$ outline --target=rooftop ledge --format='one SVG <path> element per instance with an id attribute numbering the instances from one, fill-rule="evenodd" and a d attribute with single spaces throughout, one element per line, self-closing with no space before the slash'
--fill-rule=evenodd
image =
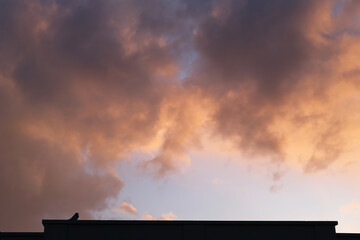
<path id="1" fill-rule="evenodd" d="M 239 221 L 225 220 L 221 221 L 217 220 L 160 220 L 78 220 L 74 221 L 68 220 L 60 220 L 44 219 L 42 221 L 43 225 L 56 224 L 67 224 L 74 225 L 72 224 L 80 225 L 78 224 L 85 225 L 129 225 L 127 224 L 136 225 L 146 225 L 159 224 L 174 225 L 178 224 L 205 225 L 203 224 L 210 225 L 223 225 L 221 224 L 230 225 L 329 225 L 334 226 L 338 225 L 338 221 Z"/>

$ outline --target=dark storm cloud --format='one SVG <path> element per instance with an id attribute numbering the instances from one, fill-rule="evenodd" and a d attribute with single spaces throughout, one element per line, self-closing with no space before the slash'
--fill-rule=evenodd
<path id="1" fill-rule="evenodd" d="M 333 83 L 337 67 L 331 66 L 333 58 L 342 54 L 338 48 L 339 42 L 333 38 L 339 31 L 336 26 L 343 22 L 343 16 L 347 14 L 343 11 L 336 17 L 332 18 L 334 2 L 330 1 L 288 1 L 284 0 L 268 1 L 257 0 L 255 1 L 224 1 L 214 5 L 213 10 L 206 20 L 201 24 L 195 35 L 196 46 L 199 51 L 196 74 L 192 81 L 213 93 L 218 103 L 217 110 L 213 116 L 217 132 L 226 138 L 231 137 L 244 152 L 252 155 L 271 156 L 276 159 L 283 159 L 285 155 L 285 144 L 288 132 L 282 132 L 273 126 L 279 121 L 285 121 L 286 117 L 293 114 L 298 106 L 302 104 L 306 105 L 307 100 L 316 98 L 321 101 L 328 101 L 325 93 Z M 346 10 L 356 2 L 342 3 Z M 329 128 L 323 132 L 333 132 L 329 123 Z M 323 160 L 326 167 L 331 161 Z M 318 162 L 311 158 L 308 163 Z M 336 114 L 330 111 L 325 114 Z"/>
<path id="2" fill-rule="evenodd" d="M 165 1 L 156 1 L 151 4 L 147 1 L 10 1 L 1 3 L 0 58 L 1 136 L 0 143 L 1 155 L 0 186 L 2 190 L 0 223 L 2 230 L 40 230 L 40 219 L 46 217 L 66 218 L 78 210 L 83 218 L 91 217 L 90 211 L 105 209 L 107 198 L 116 197 L 123 185 L 112 167 L 112 162 L 120 159 L 131 150 L 148 144 L 162 126 L 161 109 L 167 94 L 171 94 L 174 83 L 168 81 L 178 73 L 175 55 L 177 37 L 182 37 L 181 28 L 187 24 L 176 20 L 177 16 L 188 17 L 189 3 L 181 2 L 169 4 Z"/>
<path id="3" fill-rule="evenodd" d="M 187 150 L 201 145 L 201 132 L 210 132 L 230 141 L 247 156 L 266 157 L 285 161 L 291 149 L 305 152 L 304 169 L 311 171 L 324 169 L 338 159 L 352 140 L 347 134 L 358 127 L 354 113 L 358 112 L 356 77 L 359 48 L 355 22 L 358 4 L 354 1 L 342 1 L 334 12 L 335 1 L 282 0 L 226 1 L 169 1 L 163 0 L 111 1 L 90 0 L 76 1 L 14 1 L 0 2 L 0 159 L 0 188 L 7 194 L 0 199 L 0 225 L 3 230 L 35 230 L 41 227 L 39 219 L 46 217 L 69 217 L 75 210 L 85 217 L 91 217 L 91 211 L 107 209 L 107 199 L 117 196 L 123 185 L 116 173 L 113 163 L 128 157 L 134 150 L 158 152 L 153 158 L 143 162 L 141 166 L 159 178 L 178 170 L 182 163 L 188 164 Z M 299 150 L 291 145 L 294 138 L 311 144 L 311 149 Z M 349 97 L 345 92 L 353 91 L 353 96 Z"/>
<path id="4" fill-rule="evenodd" d="M 222 13 L 226 16 L 217 15 L 211 16 L 200 28 L 197 35 L 197 45 L 204 58 L 205 63 L 211 66 L 221 78 L 210 79 L 216 84 L 229 88 L 236 87 L 240 82 L 253 81 L 261 99 L 273 101 L 278 98 L 282 98 L 296 83 L 298 79 L 298 73 L 304 69 L 316 49 L 305 34 L 307 25 L 312 19 L 310 13 L 317 3 L 310 1 L 291 1 L 279 0 L 271 1 L 229 1 L 229 13 Z"/>

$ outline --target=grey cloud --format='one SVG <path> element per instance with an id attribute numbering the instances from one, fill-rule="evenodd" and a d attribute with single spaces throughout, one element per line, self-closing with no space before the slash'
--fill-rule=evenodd
<path id="1" fill-rule="evenodd" d="M 151 6 L 143 2 L 144 7 L 131 1 L 31 1 L 13 1 L 1 4 L 0 17 L 2 21 L 0 49 L 4 51 L 0 58 L 0 70 L 1 128 L 0 147 L 1 151 L 0 174 L 0 186 L 3 192 L 0 202 L 0 224 L 3 231 L 32 231 L 41 229 L 41 217 L 66 218 L 78 210 L 83 218 L 91 218 L 91 211 L 105 209 L 107 199 L 117 196 L 123 185 L 112 169 L 114 161 L 121 160 L 123 156 L 133 149 L 147 144 L 151 141 L 161 125 L 159 113 L 168 89 L 174 85 L 172 78 L 176 71 L 177 61 L 166 38 L 168 29 L 175 29 L 176 21 L 168 22 L 159 22 L 166 10 L 151 16 L 147 11 L 153 11 L 161 1 Z M 168 10 L 177 13 L 176 9 L 170 6 Z M 156 21 L 148 25 L 144 22 Z"/>
<path id="2" fill-rule="evenodd" d="M 254 1 L 227 1 L 228 7 L 221 6 L 224 10 L 209 14 L 207 19 L 199 26 L 195 36 L 195 41 L 199 54 L 196 64 L 195 76 L 188 81 L 212 93 L 216 102 L 217 110 L 213 116 L 215 124 L 215 132 L 226 138 L 230 137 L 240 148 L 243 152 L 263 156 L 272 156 L 277 160 L 286 158 L 284 143 L 288 133 L 279 133 L 272 126 L 279 120 L 284 119 L 295 110 L 299 104 L 305 104 L 308 99 L 315 99 L 322 101 L 327 101 L 326 91 L 333 82 L 335 73 L 330 65 L 333 58 L 341 54 L 336 45 L 340 43 L 327 37 L 338 32 L 334 27 L 343 17 L 338 16 L 331 19 L 328 9 L 332 12 L 333 1 L 288 1 L 284 0 L 270 1 L 256 0 Z M 299 115 L 306 116 L 306 112 Z M 326 22 L 328 16 L 330 23 Z M 325 114 L 336 114 L 329 112 Z"/>
<path id="3" fill-rule="evenodd" d="M 113 163 L 121 160 L 133 150 L 147 148 L 162 133 L 158 154 L 144 165 L 155 169 L 154 176 L 162 177 L 178 169 L 178 163 L 189 149 L 200 145 L 200 129 L 212 132 L 232 141 L 246 156 L 269 157 L 277 160 L 286 158 L 286 143 L 288 132 L 277 132 L 273 124 L 296 117 L 302 122 L 313 121 L 309 116 L 320 116 L 330 131 L 318 136 L 317 153 L 309 161 L 310 170 L 324 169 L 341 155 L 343 149 L 334 142 L 342 128 L 333 128 L 328 119 L 337 119 L 331 108 L 316 112 L 300 112 L 302 105 L 311 105 L 313 99 L 325 102 L 330 99 L 326 91 L 354 68 L 343 70 L 337 61 L 345 47 L 342 36 L 356 40 L 356 32 L 349 34 L 356 11 L 351 10 L 356 1 L 349 1 L 338 15 L 326 20 L 333 6 L 333 1 L 288 0 L 218 1 L 111 1 L 90 0 L 76 1 L 14 1 L 0 2 L 0 107 L 1 189 L 8 193 L 0 202 L 0 225 L 5 230 L 18 230 L 16 219 L 21 218 L 21 230 L 32 230 L 40 228 L 36 221 L 42 217 L 69 217 L 76 209 L 82 216 L 91 217 L 90 211 L 106 208 L 106 199 L 116 197 L 124 183 L 114 174 Z M 185 72 L 182 67 L 190 63 Z M 327 152 L 328 147 L 336 150 Z M 187 78 L 179 80 L 183 74 Z"/>

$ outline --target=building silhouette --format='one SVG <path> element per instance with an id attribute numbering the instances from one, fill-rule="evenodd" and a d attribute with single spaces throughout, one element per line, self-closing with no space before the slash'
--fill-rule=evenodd
<path id="1" fill-rule="evenodd" d="M 120 220 L 79 220 L 75 217 L 68 220 L 43 220 L 44 232 L 33 233 L 19 232 L 0 232 L 0 240 L 78 240 L 82 239 L 87 240 L 179 240 L 264 240 L 268 239 L 285 240 L 360 240 L 360 234 L 348 234 L 335 232 L 336 221 L 182 221 L 178 220 L 174 221 Z"/>

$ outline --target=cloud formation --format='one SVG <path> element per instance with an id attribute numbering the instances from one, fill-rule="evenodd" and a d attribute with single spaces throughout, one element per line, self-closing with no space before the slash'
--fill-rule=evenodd
<path id="1" fill-rule="evenodd" d="M 197 74 L 193 81 L 212 93 L 217 103 L 217 109 L 212 117 L 217 133 L 226 138 L 231 138 L 247 156 L 267 156 L 277 161 L 287 159 L 296 155 L 306 162 L 304 170 L 309 171 L 325 169 L 329 164 L 339 158 L 352 141 L 344 133 L 349 129 L 359 129 L 358 124 L 348 123 L 358 116 L 340 107 L 351 101 L 351 108 L 359 108 L 358 100 L 353 93 L 346 92 L 350 86 L 357 88 L 353 74 L 345 75 L 346 71 L 354 72 L 358 67 L 358 58 L 352 55 L 354 61 L 350 60 L 351 51 L 358 52 L 355 42 L 359 40 L 356 24 L 356 12 L 348 9 L 357 9 L 358 5 L 355 1 L 287 1 L 279 0 L 271 3 L 259 0 L 257 1 L 229 1 L 216 3 L 210 15 L 200 26 L 195 36 L 195 42 L 200 55 L 198 63 Z M 301 149 L 302 142 L 298 141 L 297 136 L 302 137 L 311 145 Z M 294 154 L 293 148 L 298 148 L 299 153 Z M 347 45 L 348 40 L 353 44 Z"/>
<path id="2" fill-rule="evenodd" d="M 121 202 L 121 204 L 119 208 L 114 210 L 117 211 L 119 210 L 129 214 L 137 215 L 138 213 L 136 208 L 131 204 L 125 202 Z"/>
<path id="3" fill-rule="evenodd" d="M 159 218 L 156 218 L 149 214 L 150 213 L 145 213 L 142 217 L 142 219 L 147 220 L 175 220 L 179 218 L 172 212 L 169 212 L 167 213 L 162 214 Z"/>
<path id="4" fill-rule="evenodd" d="M 341 206 L 339 210 L 341 214 L 345 215 L 346 214 L 351 214 L 357 216 L 355 217 L 360 217 L 360 203 L 358 201 L 354 200 L 353 201 L 345 205 Z"/>
<path id="5" fill-rule="evenodd" d="M 123 185 L 113 166 L 114 161 L 120 160 L 134 149 L 147 149 L 157 145 L 157 135 L 166 129 L 168 98 L 175 98 L 177 86 L 168 78 L 174 78 L 178 71 L 171 43 L 165 39 L 178 22 L 173 19 L 158 21 L 174 16 L 164 12 L 155 15 L 158 4 L 165 4 L 161 1 L 153 5 L 146 2 L 121 1 L 117 2 L 89 1 L 74 2 L 66 1 L 34 1 L 30 2 L 12 1 L 1 3 L 1 21 L 4 25 L 0 30 L 2 54 L 0 58 L 1 138 L 0 143 L 1 153 L 0 188 L 7 194 L 1 197 L 1 209 L 0 225 L 7 231 L 18 230 L 22 231 L 40 229 L 40 218 L 66 218 L 76 211 L 86 218 L 91 218 L 89 210 L 100 210 L 107 207 L 106 200 L 117 196 Z M 176 14 L 175 6 L 168 9 Z"/>
<path id="6" fill-rule="evenodd" d="M 347 161 L 352 157 L 351 152 L 358 147 L 360 111 L 359 97 L 360 55 L 358 13 L 360 5 L 357 1 L 307 0 L 245 1 L 163 1 L 130 0 L 116 1 L 84 0 L 80 1 L 21 1 L 13 0 L 0 3 L 0 107 L 0 187 L 6 194 L 0 198 L 0 226 L 7 231 L 22 231 L 40 229 L 40 218 L 67 218 L 77 211 L 84 217 L 91 218 L 90 211 L 108 208 L 106 200 L 116 197 L 124 184 L 114 170 L 114 164 L 129 156 L 134 151 L 156 152 L 154 159 L 146 159 L 141 166 L 157 179 L 177 171 L 182 164 L 189 165 L 191 161 L 186 154 L 189 149 L 201 147 L 203 134 L 220 136 L 230 142 L 249 159 L 260 157 L 273 159 L 277 164 L 300 161 L 306 173 L 323 170 L 347 153 Z M 169 213 L 168 218 L 175 218 Z"/>

